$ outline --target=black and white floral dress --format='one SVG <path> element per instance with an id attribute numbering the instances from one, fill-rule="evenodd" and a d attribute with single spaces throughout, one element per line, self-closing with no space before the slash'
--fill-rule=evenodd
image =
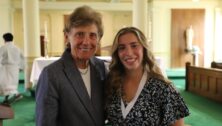
<path id="1" fill-rule="evenodd" d="M 177 91 L 170 85 L 164 84 L 166 83 L 162 81 L 154 78 L 148 78 L 150 79 L 146 80 L 144 85 L 141 91 L 132 107 L 125 117 L 125 119 L 123 115 L 121 105 L 122 100 L 120 94 L 113 95 L 111 104 L 109 104 L 106 108 L 107 118 L 109 122 L 112 126 L 168 126 L 175 122 L 177 120 L 181 118 L 185 117 L 189 115 L 189 111 L 183 99 L 180 95 L 178 91 Z"/>

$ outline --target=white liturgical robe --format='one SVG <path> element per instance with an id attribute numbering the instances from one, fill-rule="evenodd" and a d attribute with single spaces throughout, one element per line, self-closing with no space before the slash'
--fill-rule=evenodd
<path id="1" fill-rule="evenodd" d="M 9 95 L 17 93 L 18 91 L 17 92 L 19 77 L 19 69 L 24 69 L 24 57 L 20 49 L 16 47 L 13 43 L 14 42 L 6 42 L 5 45 L 1 46 L 0 49 L 0 95 Z"/>

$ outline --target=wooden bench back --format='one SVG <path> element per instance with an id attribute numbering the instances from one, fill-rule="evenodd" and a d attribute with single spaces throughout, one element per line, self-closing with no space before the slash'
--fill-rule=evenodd
<path id="1" fill-rule="evenodd" d="M 190 63 L 186 63 L 186 90 L 197 94 L 211 99 L 222 103 L 222 69 L 210 68 L 206 68 L 194 66 L 191 66 Z"/>
<path id="2" fill-rule="evenodd" d="M 216 62 L 214 61 L 212 62 L 211 63 L 211 68 L 215 68 L 222 69 L 222 62 L 218 63 L 220 62 Z"/>

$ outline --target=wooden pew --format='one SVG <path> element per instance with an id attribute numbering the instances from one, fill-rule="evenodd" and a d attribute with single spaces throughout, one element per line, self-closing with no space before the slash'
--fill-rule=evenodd
<path id="1" fill-rule="evenodd" d="M 9 107 L 8 106 L 0 105 L 0 126 L 3 126 L 3 120 L 6 119 L 10 119 L 14 118 L 14 114 L 13 110 Z"/>
<path id="2" fill-rule="evenodd" d="M 215 101 L 220 102 L 222 103 L 222 69 L 210 68 L 206 68 L 194 66 L 191 66 L 190 63 L 186 63 L 186 86 L 185 90 L 188 91 L 192 92 Z"/>
<path id="3" fill-rule="evenodd" d="M 213 61 L 212 63 L 211 61 L 211 68 L 215 68 L 222 69 L 222 62 L 217 62 Z"/>

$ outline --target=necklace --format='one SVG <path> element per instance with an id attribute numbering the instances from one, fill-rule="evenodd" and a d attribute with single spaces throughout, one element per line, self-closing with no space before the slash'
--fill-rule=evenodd
<path id="1" fill-rule="evenodd" d="M 79 67 L 79 70 L 80 74 L 85 75 L 88 73 L 89 66 L 88 65 L 86 69 L 80 69 Z"/>

